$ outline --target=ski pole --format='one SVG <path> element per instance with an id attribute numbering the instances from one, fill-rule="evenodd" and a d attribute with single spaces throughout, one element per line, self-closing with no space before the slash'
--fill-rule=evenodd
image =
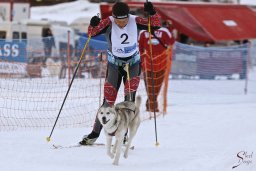
<path id="1" fill-rule="evenodd" d="M 86 48 L 87 50 L 87 47 L 91 38 L 91 34 L 90 34 L 83 49 L 82 54 L 81 53 L 79 61 L 78 65 L 77 65 L 71 81 L 65 96 L 60 109 L 56 119 L 53 127 L 49 136 L 49 137 L 46 138 L 48 142 L 51 140 L 51 137 L 57 122 L 60 115 L 63 107 L 65 103 L 65 102 L 70 90 L 75 77 L 81 62 L 85 54 Z"/>
<path id="2" fill-rule="evenodd" d="M 150 57 L 150 66 L 151 72 L 152 88 L 153 100 L 154 116 L 155 133 L 156 143 L 155 145 L 158 146 L 160 145 L 157 138 L 157 131 L 156 116 L 156 103 L 155 92 L 154 87 L 155 87 L 153 75 L 153 65 L 152 50 L 151 34 L 151 20 L 150 16 L 151 17 L 149 13 L 148 20 L 148 25 L 149 41 Z M 145 1 L 148 2 L 148 0 Z"/>
<path id="3" fill-rule="evenodd" d="M 125 70 L 127 73 L 127 77 L 129 92 L 129 100 L 132 101 L 132 95 L 130 91 L 130 87 L 131 89 L 130 84 L 130 79 L 129 68 L 129 64 L 126 64 L 125 66 Z"/>

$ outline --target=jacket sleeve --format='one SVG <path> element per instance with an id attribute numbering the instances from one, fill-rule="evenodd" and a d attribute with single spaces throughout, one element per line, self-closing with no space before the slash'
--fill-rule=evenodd
<path id="1" fill-rule="evenodd" d="M 174 44 L 175 40 L 171 32 L 166 28 L 163 28 L 162 26 L 161 30 L 163 31 L 163 37 L 162 38 L 164 42 L 167 46 L 170 46 Z"/>
<path id="2" fill-rule="evenodd" d="M 98 35 L 101 34 L 105 33 L 107 29 L 111 24 L 111 19 L 110 21 L 109 17 L 106 18 L 100 21 L 99 25 L 95 27 L 93 27 L 90 25 L 89 24 L 88 31 L 88 35 L 91 35 L 93 37 Z"/>
<path id="3" fill-rule="evenodd" d="M 155 13 L 157 14 L 155 14 L 151 16 L 150 17 L 150 23 L 151 29 L 155 30 L 160 28 L 161 27 L 161 23 L 159 14 Z M 147 30 L 148 28 L 148 19 L 141 17 L 137 16 L 136 19 L 136 23 L 139 30 Z"/>
<path id="4" fill-rule="evenodd" d="M 138 38 L 139 46 L 139 50 L 141 54 L 144 52 L 144 46 L 145 34 L 144 36 L 145 32 L 146 31 L 141 31 Z"/>

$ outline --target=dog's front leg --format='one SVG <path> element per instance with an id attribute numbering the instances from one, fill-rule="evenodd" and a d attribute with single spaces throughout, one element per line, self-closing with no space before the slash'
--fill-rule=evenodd
<path id="1" fill-rule="evenodd" d="M 115 154 L 116 153 L 117 143 L 118 145 L 118 141 L 117 138 L 113 147 L 112 153 Z"/>
<path id="2" fill-rule="evenodd" d="M 111 152 L 112 138 L 112 136 L 106 135 L 106 144 L 107 150 L 107 154 L 112 160 L 114 158 L 114 154 L 112 153 Z"/>
<path id="3" fill-rule="evenodd" d="M 113 165 L 118 165 L 121 152 L 122 144 L 123 141 L 122 140 L 124 139 L 120 138 L 118 140 L 117 138 L 116 148 L 116 152 L 115 157 L 113 163 Z"/>

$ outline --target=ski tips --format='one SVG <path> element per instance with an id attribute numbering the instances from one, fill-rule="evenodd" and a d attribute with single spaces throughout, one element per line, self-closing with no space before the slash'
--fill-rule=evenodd
<path id="1" fill-rule="evenodd" d="M 50 142 L 51 138 L 50 140 L 50 137 L 48 137 L 46 138 L 47 142 Z"/>

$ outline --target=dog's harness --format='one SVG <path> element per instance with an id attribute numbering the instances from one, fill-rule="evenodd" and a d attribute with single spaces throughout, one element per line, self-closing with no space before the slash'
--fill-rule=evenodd
<path id="1" fill-rule="evenodd" d="M 113 136 L 115 136 L 115 134 L 118 128 L 119 124 L 118 122 L 117 124 L 118 120 L 119 119 L 116 119 L 114 125 L 113 125 L 114 127 L 116 124 L 116 128 L 114 132 L 110 133 L 108 133 L 108 135 Z"/>
<path id="2" fill-rule="evenodd" d="M 119 125 L 118 121 L 118 117 L 115 121 L 114 127 L 116 124 L 116 127 L 115 131 L 111 132 L 113 133 L 108 133 L 109 136 L 115 136 L 115 134 L 117 130 Z M 129 108 L 121 108 L 123 109 L 132 111 L 135 115 L 136 113 L 134 112 L 136 111 Z M 119 109 L 117 110 L 122 110 L 120 109 Z M 132 119 L 133 120 L 135 117 Z"/>

